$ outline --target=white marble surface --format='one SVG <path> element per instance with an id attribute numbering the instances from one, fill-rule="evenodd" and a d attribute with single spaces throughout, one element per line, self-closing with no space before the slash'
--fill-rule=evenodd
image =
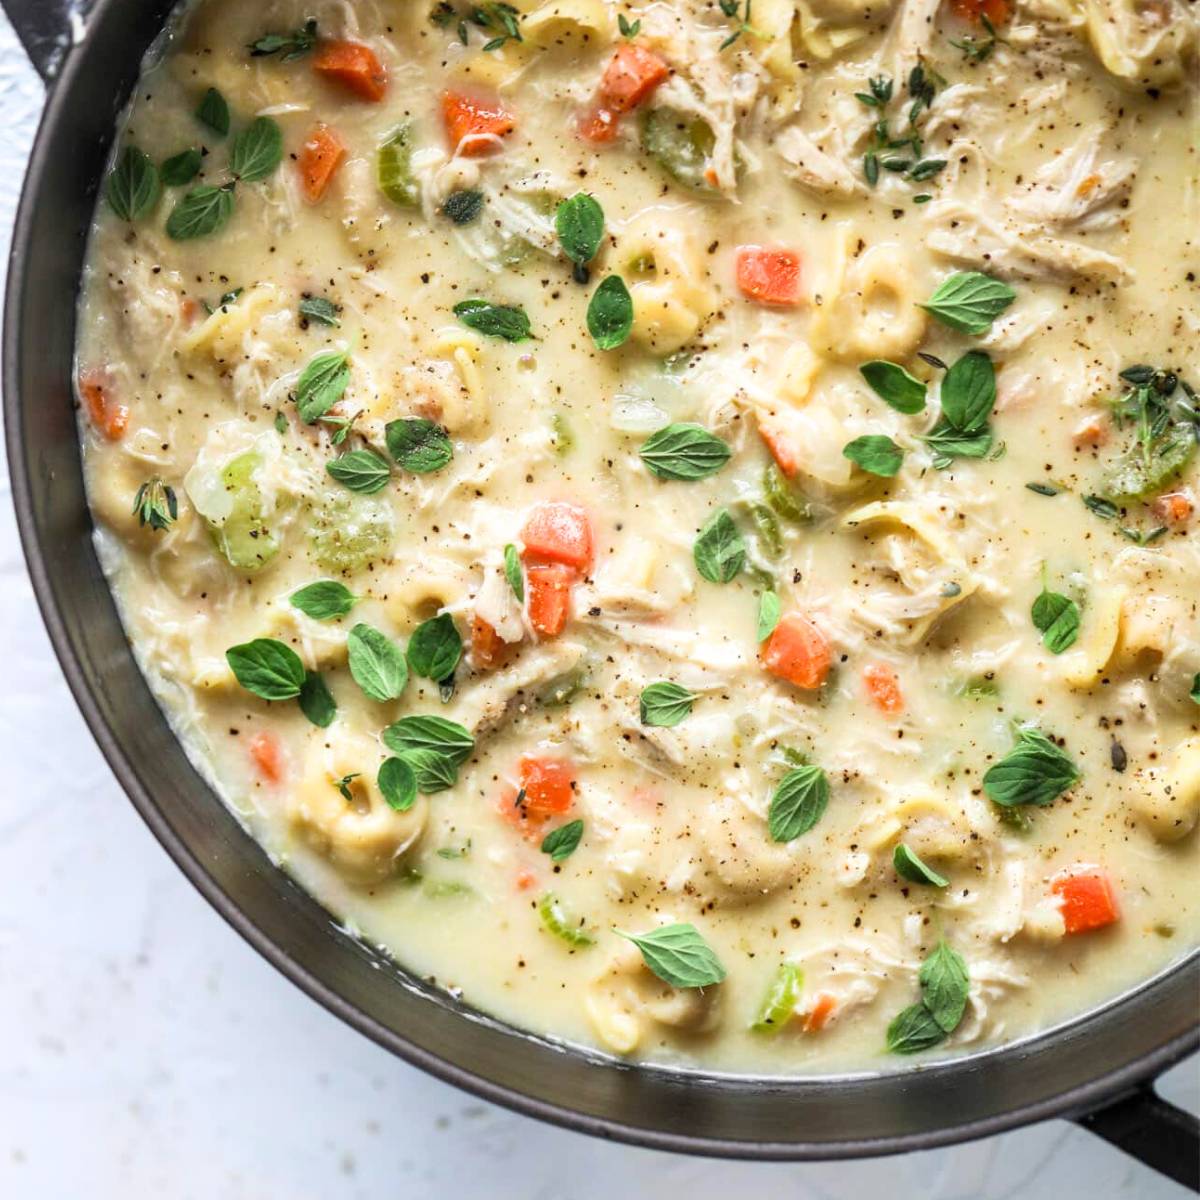
<path id="1" fill-rule="evenodd" d="M 792 1165 L 712 1162 L 600 1143 L 476 1101 L 394 1060 L 321 1010 L 264 963 L 207 907 L 155 843 L 120 792 L 75 710 L 48 645 L 24 570 L 8 499 L 0 502 L 0 748 L 4 785 L 0 793 L 0 1198 L 120 1200 L 371 1198 L 389 1195 L 535 1200 L 682 1195 L 694 1200 L 730 1196 L 858 1199 L 876 1193 L 900 1200 L 1067 1200 L 1180 1200 L 1187 1193 L 1065 1122 L 1053 1122 L 972 1145 L 890 1159 L 840 1164 Z M 0 248 L 7 248 L 16 193 L 43 94 L 6 23 L 0 20 Z M 1163 1091 L 1176 1101 L 1200 1108 L 1200 1071 L 1195 1060 L 1171 1072 Z"/>

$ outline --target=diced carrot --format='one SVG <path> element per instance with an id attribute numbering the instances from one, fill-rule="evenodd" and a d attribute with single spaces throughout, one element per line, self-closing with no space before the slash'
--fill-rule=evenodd
<path id="1" fill-rule="evenodd" d="M 180 302 L 180 314 L 181 318 L 185 324 L 192 324 L 198 316 L 200 312 L 200 307 L 196 300 L 190 297 L 183 297 Z"/>
<path id="2" fill-rule="evenodd" d="M 568 619 L 572 586 L 578 578 L 577 572 L 571 567 L 557 563 L 531 565 L 527 568 L 526 575 L 529 619 L 536 632 L 542 636 L 551 637 L 561 633 Z"/>
<path id="3" fill-rule="evenodd" d="M 801 259 L 798 253 L 787 248 L 745 245 L 737 247 L 736 266 L 737 286 L 744 296 L 761 304 L 777 306 L 792 306 L 801 303 L 800 277 Z"/>
<path id="4" fill-rule="evenodd" d="M 591 527 L 587 513 L 579 506 L 565 502 L 548 502 L 536 506 L 528 517 L 520 535 L 524 546 L 523 557 L 525 561 L 556 562 L 573 567 L 584 573 L 590 569 L 593 559 L 593 545 Z"/>
<path id="5" fill-rule="evenodd" d="M 870 698 L 883 713 L 890 715 L 896 715 L 903 711 L 904 702 L 897 675 L 893 668 L 883 663 L 867 664 L 863 671 L 863 680 Z"/>
<path id="6" fill-rule="evenodd" d="M 646 100 L 670 74 L 668 64 L 656 53 L 636 43 L 623 41 L 615 49 L 604 70 L 599 89 L 599 101 L 601 106 L 615 113 L 628 112 Z"/>
<path id="7" fill-rule="evenodd" d="M 581 138 L 594 144 L 603 144 L 613 141 L 619 131 L 618 114 L 597 104 L 578 118 L 575 129 Z"/>
<path id="8" fill-rule="evenodd" d="M 789 478 L 795 475 L 799 468 L 799 451 L 786 429 L 778 422 L 767 419 L 759 421 L 759 432 L 780 469 Z"/>
<path id="9" fill-rule="evenodd" d="M 1096 447 L 1104 445 L 1108 440 L 1109 430 L 1107 421 L 1101 415 L 1093 415 L 1088 417 L 1075 428 L 1072 435 L 1074 443 L 1077 447 L 1091 446 Z"/>
<path id="10" fill-rule="evenodd" d="M 382 100 L 386 92 L 387 77 L 385 69 L 373 51 L 367 46 L 357 42 L 338 40 L 320 41 L 312 59 L 313 70 L 322 77 L 338 83 L 365 100 L 376 102 Z"/>
<path id="11" fill-rule="evenodd" d="M 472 625 L 471 652 L 474 665 L 481 669 L 490 669 L 500 664 L 508 654 L 509 644 L 500 637 L 494 627 L 482 617 L 475 614 Z"/>
<path id="12" fill-rule="evenodd" d="M 1006 22 L 1012 14 L 1012 0 L 951 0 L 951 9 L 960 19 L 978 24 L 985 15 L 990 23 L 997 27 Z"/>
<path id="13" fill-rule="evenodd" d="M 812 622 L 802 615 L 793 613 L 782 618 L 774 631 L 764 643 L 760 652 L 761 660 L 768 671 L 802 689 L 815 690 L 824 684 L 831 666 L 831 649 L 825 636 Z"/>
<path id="14" fill-rule="evenodd" d="M 1110 881 L 1102 869 L 1092 866 L 1078 866 L 1059 873 L 1051 882 L 1050 891 L 1061 899 L 1060 906 L 1066 933 L 1074 934 L 1102 928 L 1119 920 L 1116 898 Z"/>
<path id="15" fill-rule="evenodd" d="M 1154 500 L 1151 506 L 1153 512 L 1159 520 L 1169 525 L 1177 525 L 1186 522 L 1191 516 L 1194 510 L 1193 498 L 1186 492 L 1181 491 L 1161 495 Z"/>
<path id="16" fill-rule="evenodd" d="M 486 99 L 476 94 L 447 90 L 442 97 L 442 116 L 451 147 L 459 154 L 468 157 L 481 156 L 495 151 L 499 145 L 499 139 L 512 132 L 516 124 L 514 115 L 497 99 Z"/>
<path id="17" fill-rule="evenodd" d="M 574 800 L 575 774 L 573 764 L 567 759 L 537 755 L 523 755 L 519 763 L 520 790 L 507 788 L 500 797 L 499 811 L 506 820 L 519 827 L 531 838 L 539 838 L 547 821 L 568 811 Z"/>
<path id="18" fill-rule="evenodd" d="M 515 879 L 516 887 L 518 891 L 527 891 L 533 887 L 537 881 L 536 875 L 531 871 L 526 869 L 518 872 Z"/>
<path id="19" fill-rule="evenodd" d="M 250 755 L 263 778 L 272 783 L 277 783 L 283 778 L 283 765 L 281 749 L 277 737 L 268 731 L 260 730 L 249 739 L 248 746 Z"/>
<path id="20" fill-rule="evenodd" d="M 322 199 L 336 171 L 346 156 L 346 147 L 336 132 L 326 124 L 317 124 L 303 145 L 297 162 L 306 198 L 315 204 Z"/>
<path id="21" fill-rule="evenodd" d="M 803 1028 L 805 1033 L 816 1033 L 823 1029 L 837 1007 L 837 999 L 828 993 L 819 993 L 814 999 L 813 1003 L 806 1013 Z"/>
<path id="22" fill-rule="evenodd" d="M 116 441 L 122 437 L 128 425 L 129 411 L 125 405 L 117 403 L 112 397 L 113 385 L 111 378 L 104 369 L 95 368 L 82 372 L 79 381 L 79 391 L 92 423 L 109 440 Z"/>

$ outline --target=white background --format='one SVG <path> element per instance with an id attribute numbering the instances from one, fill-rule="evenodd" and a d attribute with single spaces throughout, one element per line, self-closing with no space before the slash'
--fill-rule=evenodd
<path id="1" fill-rule="evenodd" d="M 720 1163 L 604 1144 L 482 1104 L 401 1064 L 328 1015 L 257 957 L 203 902 L 150 837 L 104 765 L 61 679 L 34 604 L 18 545 L 4 470 L 0 506 L 0 913 L 0 1197 L 105 1200 L 370 1198 L 481 1197 L 524 1200 L 648 1197 L 859 1198 L 877 1193 L 894 1200 L 1066 1200 L 1181 1200 L 1187 1193 L 1066 1122 L 1052 1122 L 971 1146 L 858 1163 L 803 1165 Z M 43 94 L 4 18 L 0 19 L 0 247 L 7 249 L 15 200 Z M 1170 1099 L 1200 1108 L 1200 1070 L 1195 1059 L 1170 1073 L 1163 1090 Z"/>

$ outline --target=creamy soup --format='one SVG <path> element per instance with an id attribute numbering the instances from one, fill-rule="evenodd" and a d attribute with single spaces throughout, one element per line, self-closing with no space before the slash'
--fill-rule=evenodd
<path id="1" fill-rule="evenodd" d="M 185 13 L 137 86 L 96 214 L 84 282 L 78 352 L 81 428 L 98 544 L 137 657 L 188 753 L 269 854 L 354 931 L 421 977 L 518 1026 L 639 1059 L 783 1072 L 901 1063 L 1014 1039 L 1080 1012 L 1157 971 L 1196 945 L 1200 731 L 1197 475 L 1198 300 L 1195 12 L 1173 0 L 742 0 L 561 0 L 475 7 L 457 0 L 210 0 Z"/>

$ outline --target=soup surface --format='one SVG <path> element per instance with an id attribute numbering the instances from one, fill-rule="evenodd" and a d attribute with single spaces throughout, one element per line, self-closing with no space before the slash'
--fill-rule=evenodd
<path id="1" fill-rule="evenodd" d="M 81 428 L 98 541 L 133 647 L 186 749 L 273 857 L 355 931 L 420 975 L 517 1025 L 626 1056 L 782 1073 L 900 1063 L 1021 1036 L 1092 1006 L 1186 953 L 1199 939 L 1196 814 L 1200 805 L 1200 566 L 1196 489 L 1200 335 L 1195 6 L 1166 0 L 756 0 L 483 4 L 430 0 L 210 0 L 185 13 L 136 88 L 92 230 L 78 345 Z"/>

